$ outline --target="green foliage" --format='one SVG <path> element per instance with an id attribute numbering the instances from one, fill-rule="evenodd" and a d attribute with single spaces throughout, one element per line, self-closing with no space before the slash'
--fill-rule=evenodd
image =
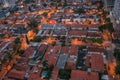
<path id="1" fill-rule="evenodd" d="M 100 31 L 107 30 L 111 33 L 114 31 L 113 24 L 112 23 L 109 23 L 105 24 L 99 27 L 99 29 Z"/>
<path id="2" fill-rule="evenodd" d="M 120 50 L 119 49 L 115 49 L 114 52 L 114 57 L 118 60 L 116 61 L 120 61 Z"/>
<path id="3" fill-rule="evenodd" d="M 25 0 L 24 3 L 28 3 L 27 4 L 31 2 L 35 2 L 35 0 Z"/>
<path id="4" fill-rule="evenodd" d="M 60 3 L 61 1 L 62 0 L 57 0 L 57 3 Z"/>
<path id="5" fill-rule="evenodd" d="M 50 67 L 49 65 L 49 69 L 48 67 L 47 71 L 48 72 L 46 78 L 49 79 L 51 77 L 52 71 L 54 67 L 52 64 Z"/>
<path id="6" fill-rule="evenodd" d="M 48 12 L 44 12 L 42 15 L 45 17 L 49 16 L 48 15 Z"/>
<path id="7" fill-rule="evenodd" d="M 65 1 L 63 5 L 64 7 L 67 6 L 68 6 L 67 1 L 65 0 Z"/>
<path id="8" fill-rule="evenodd" d="M 41 37 L 37 36 L 35 36 L 33 40 L 30 41 L 34 42 L 41 42 Z"/>
<path id="9" fill-rule="evenodd" d="M 48 4 L 44 3 L 43 6 L 46 7 L 47 5 Z"/>
<path id="10" fill-rule="evenodd" d="M 80 8 L 76 9 L 73 11 L 78 14 L 85 13 L 84 9 Z"/>
<path id="11" fill-rule="evenodd" d="M 0 34 L 0 36 L 2 39 L 5 35 L 6 34 Z"/>
<path id="12" fill-rule="evenodd" d="M 100 44 L 103 43 L 103 39 L 101 38 L 88 38 L 88 41 L 90 41 L 94 43 L 96 42 Z"/>
<path id="13" fill-rule="evenodd" d="M 115 69 L 115 73 L 119 75 L 120 73 L 120 63 L 118 63 Z"/>
<path id="14" fill-rule="evenodd" d="M 43 66 L 46 67 L 48 66 L 48 61 L 46 60 L 45 59 L 42 63 Z"/>
<path id="15" fill-rule="evenodd" d="M 60 69 L 59 71 L 59 75 L 61 79 L 67 79 L 68 80 L 70 78 L 71 70 L 69 69 Z"/>
<path id="16" fill-rule="evenodd" d="M 17 37 L 14 41 L 15 45 L 16 44 L 20 43 L 20 38 Z"/>
<path id="17" fill-rule="evenodd" d="M 38 25 L 38 21 L 34 19 L 32 20 L 27 24 L 32 28 L 36 28 Z"/>

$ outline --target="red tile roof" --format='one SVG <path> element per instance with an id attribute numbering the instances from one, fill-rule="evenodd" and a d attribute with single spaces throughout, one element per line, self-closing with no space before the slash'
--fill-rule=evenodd
<path id="1" fill-rule="evenodd" d="M 69 46 L 63 46 L 61 52 L 62 54 L 66 54 L 64 53 L 68 54 L 69 52 Z"/>
<path id="2" fill-rule="evenodd" d="M 39 48 L 39 51 L 44 51 L 46 49 L 47 45 L 45 44 L 41 44 Z"/>
<path id="3" fill-rule="evenodd" d="M 94 72 L 89 72 L 77 70 L 72 70 L 71 75 L 71 79 L 69 80 L 84 80 L 82 79 L 87 80 L 94 80 L 92 79 L 96 80 L 99 80 L 98 73 Z"/>
<path id="4" fill-rule="evenodd" d="M 87 35 L 87 31 L 79 30 L 70 30 L 69 33 L 70 36 L 75 36 L 73 35 L 80 36 L 86 36 Z"/>
<path id="5" fill-rule="evenodd" d="M 59 71 L 59 67 L 55 66 L 52 72 L 51 79 L 52 80 L 57 80 Z"/>
<path id="6" fill-rule="evenodd" d="M 105 51 L 104 47 L 92 46 L 88 46 L 88 52 L 104 52 Z"/>
<path id="7" fill-rule="evenodd" d="M 91 59 L 92 63 L 91 61 L 91 69 L 97 71 L 104 71 L 104 67 L 103 56 L 100 54 L 92 54 Z"/>
<path id="8" fill-rule="evenodd" d="M 76 55 L 78 52 L 78 46 L 76 45 L 72 45 L 70 49 L 70 53 L 69 51 L 70 55 Z"/>
<path id="9" fill-rule="evenodd" d="M 25 65 L 18 63 L 13 67 L 17 70 L 22 71 L 28 71 L 26 70 L 30 67 L 26 64 L 23 64 Z"/>
<path id="10" fill-rule="evenodd" d="M 26 72 L 24 71 L 18 71 L 14 69 L 10 71 L 7 76 L 10 78 L 20 79 L 24 79 Z"/>
<path id="11" fill-rule="evenodd" d="M 92 66 L 90 64 L 91 56 L 87 55 L 86 58 L 85 65 L 89 67 Z"/>
<path id="12" fill-rule="evenodd" d="M 17 60 L 19 64 L 20 63 L 26 63 L 30 60 L 29 59 L 25 57 L 22 57 Z"/>
<path id="13" fill-rule="evenodd" d="M 35 68 L 34 66 L 31 72 L 30 71 L 30 75 L 28 79 L 29 80 L 41 80 L 40 76 L 42 72 L 42 68 L 41 70 L 40 68 L 38 72 L 33 72 Z"/>
<path id="14" fill-rule="evenodd" d="M 53 54 L 52 56 L 51 54 L 47 60 L 48 60 L 48 65 L 55 65 L 57 61 L 58 57 L 57 55 Z"/>
<path id="15" fill-rule="evenodd" d="M 74 69 L 72 70 L 76 69 L 76 63 L 71 62 L 67 62 L 66 65 L 66 69 Z"/>
<path id="16" fill-rule="evenodd" d="M 34 49 L 33 47 L 28 47 L 24 53 L 23 56 L 25 57 L 29 57 L 33 55 L 35 50 Z"/>
<path id="17" fill-rule="evenodd" d="M 87 35 L 87 37 L 102 37 L 102 34 L 99 32 L 88 32 Z"/>
<path id="18" fill-rule="evenodd" d="M 114 32 L 113 34 L 113 38 L 118 39 L 120 39 L 120 32 Z"/>

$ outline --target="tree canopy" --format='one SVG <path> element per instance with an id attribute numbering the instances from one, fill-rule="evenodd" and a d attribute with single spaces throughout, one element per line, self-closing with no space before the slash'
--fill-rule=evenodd
<path id="1" fill-rule="evenodd" d="M 38 25 L 38 21 L 34 19 L 33 19 L 27 24 L 32 28 L 36 28 Z"/>

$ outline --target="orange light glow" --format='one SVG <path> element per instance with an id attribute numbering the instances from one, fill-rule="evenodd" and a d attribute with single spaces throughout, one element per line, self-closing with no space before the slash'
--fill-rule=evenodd
<path id="1" fill-rule="evenodd" d="M 44 40 L 44 42 L 46 42 L 50 44 L 51 44 L 57 41 L 53 38 L 50 37 Z"/>
<path id="2" fill-rule="evenodd" d="M 30 30 L 27 35 L 28 39 L 30 40 L 34 39 L 34 38 L 36 34 L 33 30 Z"/>
<path id="3" fill-rule="evenodd" d="M 84 43 L 76 38 L 74 39 L 72 39 L 71 44 L 76 45 L 83 45 Z"/>
<path id="4" fill-rule="evenodd" d="M 58 23 L 54 20 L 49 20 L 48 23 L 51 24 L 56 24 Z"/>

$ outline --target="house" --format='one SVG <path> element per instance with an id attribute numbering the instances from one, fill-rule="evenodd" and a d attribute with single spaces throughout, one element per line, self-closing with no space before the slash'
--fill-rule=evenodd
<path id="1" fill-rule="evenodd" d="M 105 50 L 104 47 L 100 46 L 88 46 L 87 50 L 88 48 L 88 54 L 104 54 Z"/>
<path id="2" fill-rule="evenodd" d="M 91 57 L 91 70 L 94 71 L 104 72 L 104 67 L 103 56 L 100 54 L 92 54 Z"/>
<path id="3" fill-rule="evenodd" d="M 70 54 L 66 63 L 66 68 L 69 69 L 76 69 L 77 56 L 78 52 L 78 46 L 74 45 L 73 44 L 70 48 L 69 53 Z"/>
<path id="4" fill-rule="evenodd" d="M 48 65 L 56 65 L 58 58 L 61 47 L 60 46 L 56 46 L 52 47 L 54 46 L 49 46 L 44 56 L 44 59 L 48 61 Z"/>
<path id="5" fill-rule="evenodd" d="M 48 46 L 46 45 L 48 44 L 41 44 L 36 53 L 35 56 L 36 59 L 42 59 Z"/>
<path id="6" fill-rule="evenodd" d="M 88 32 L 87 34 L 87 38 L 102 38 L 102 33 L 100 32 Z"/>
<path id="7" fill-rule="evenodd" d="M 75 37 L 86 38 L 87 32 L 88 31 L 82 30 L 70 30 L 68 33 L 69 37 Z"/>
<path id="8" fill-rule="evenodd" d="M 78 70 L 72 70 L 71 75 L 71 76 L 70 80 L 94 80 L 92 79 L 96 80 L 99 80 L 99 76 L 97 72 L 90 72 Z"/>
<path id="9" fill-rule="evenodd" d="M 62 69 L 64 69 L 65 68 L 66 62 L 68 58 L 68 54 L 60 54 L 56 65 L 57 66 Z"/>
<path id="10" fill-rule="evenodd" d="M 27 80 L 42 80 L 40 76 L 42 72 L 42 68 L 39 68 L 35 66 L 31 69 L 33 70 L 29 70 L 31 71 L 27 74 L 29 75 Z"/>
<path id="11" fill-rule="evenodd" d="M 21 56 L 28 58 L 34 58 L 35 56 L 36 51 L 35 51 L 33 47 L 29 46 L 25 51 L 23 55 Z"/>
<path id="12" fill-rule="evenodd" d="M 120 40 L 120 32 L 114 32 L 112 35 L 113 39 L 116 40 Z"/>
<path id="13" fill-rule="evenodd" d="M 59 53 L 64 54 L 69 54 L 69 46 L 64 46 L 61 48 L 61 52 Z"/>
<path id="14" fill-rule="evenodd" d="M 53 69 L 50 80 L 57 80 L 59 71 L 59 67 L 55 66 Z"/>
<path id="15" fill-rule="evenodd" d="M 103 55 L 99 54 L 94 54 L 90 55 L 87 55 L 86 58 L 85 64 L 86 66 L 91 68 L 92 71 L 95 71 L 104 72 L 104 62 Z"/>
<path id="16" fill-rule="evenodd" d="M 13 69 L 11 70 L 10 71 L 7 75 L 8 79 L 9 78 L 20 80 L 23 80 L 25 77 L 26 72 L 24 71 L 20 71 Z"/>

